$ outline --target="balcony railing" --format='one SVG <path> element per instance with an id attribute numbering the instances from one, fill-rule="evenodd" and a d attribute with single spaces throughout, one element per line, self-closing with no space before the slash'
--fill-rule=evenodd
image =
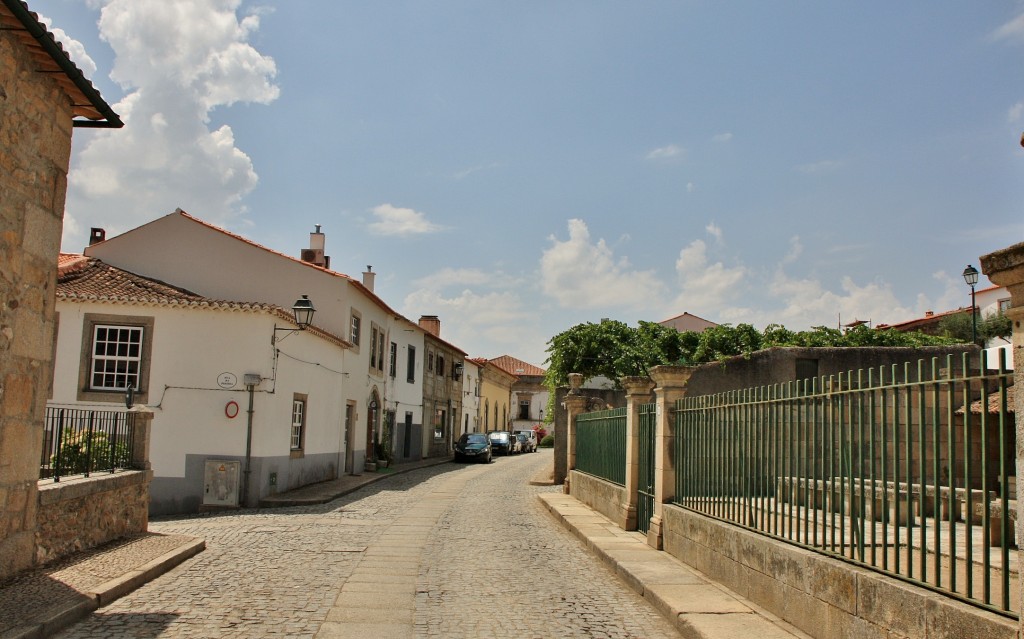
<path id="1" fill-rule="evenodd" d="M 136 414 L 124 411 L 106 411 L 48 406 L 46 410 L 43 445 L 40 463 L 40 479 L 51 479 L 55 482 L 66 476 L 83 475 L 87 477 L 93 472 L 112 472 L 132 466 Z"/>

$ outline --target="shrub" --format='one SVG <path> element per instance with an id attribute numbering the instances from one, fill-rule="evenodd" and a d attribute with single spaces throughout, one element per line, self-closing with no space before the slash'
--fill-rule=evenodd
<path id="1" fill-rule="evenodd" d="M 539 447 L 550 448 L 554 446 L 554 434 L 548 434 L 543 437 L 539 443 Z"/>
<path id="2" fill-rule="evenodd" d="M 125 443 L 115 443 L 112 448 L 108 434 L 101 431 L 94 431 L 91 435 L 91 447 L 89 431 L 83 430 L 67 432 L 61 445 L 59 457 L 60 468 L 57 469 L 58 455 L 51 456 L 51 465 L 63 475 L 81 474 L 89 471 L 108 470 L 113 467 L 124 468 L 129 467 L 131 460 L 131 451 Z"/>

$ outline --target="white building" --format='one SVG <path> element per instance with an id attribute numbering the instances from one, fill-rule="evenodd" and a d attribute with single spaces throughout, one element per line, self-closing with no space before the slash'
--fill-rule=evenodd
<path id="1" fill-rule="evenodd" d="M 465 358 L 464 365 L 463 385 L 462 389 L 464 398 L 462 404 L 462 416 L 461 420 L 462 426 L 460 433 L 475 432 L 481 432 L 480 423 L 480 411 L 481 373 L 480 366 L 470 358 Z"/>
<path id="2" fill-rule="evenodd" d="M 315 325 L 328 333 L 342 337 L 352 345 L 345 358 L 344 380 L 336 389 L 345 406 L 345 418 L 338 423 L 346 453 L 342 472 L 361 473 L 365 463 L 376 458 L 379 439 L 389 432 L 385 427 L 394 411 L 394 427 L 390 430 L 393 451 L 398 451 L 397 459 L 421 459 L 425 451 L 416 443 L 423 441 L 422 386 L 423 330 L 388 306 L 373 292 L 375 272 L 368 268 L 361 282 L 330 269 L 330 258 L 324 254 L 325 238 L 319 227 L 311 234 L 309 247 L 301 250 L 301 259 L 290 257 L 202 221 L 180 210 L 107 240 L 100 231 L 84 253 L 134 273 L 179 285 L 209 298 L 251 300 L 289 308 L 300 295 L 307 295 L 316 307 Z M 391 373 L 392 352 L 396 369 Z"/>
<path id="3" fill-rule="evenodd" d="M 51 405 L 109 410 L 123 407 L 126 386 L 136 388 L 134 400 L 154 413 L 150 454 L 154 477 L 150 489 L 152 514 L 194 512 L 202 505 L 253 505 L 269 494 L 336 477 L 350 451 L 341 435 L 347 407 L 343 398 L 345 358 L 352 345 L 333 333 L 314 327 L 298 332 L 290 311 L 271 304 L 217 301 L 80 256 L 62 255 L 58 271 L 57 302 L 58 326 Z"/>

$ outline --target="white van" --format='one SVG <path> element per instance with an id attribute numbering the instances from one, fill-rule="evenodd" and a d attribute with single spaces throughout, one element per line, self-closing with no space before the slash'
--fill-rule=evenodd
<path id="1" fill-rule="evenodd" d="M 528 441 L 527 446 L 523 452 L 537 452 L 538 448 L 538 443 L 536 431 L 529 429 L 519 429 L 513 433 L 517 435 L 521 433 L 526 435 Z"/>

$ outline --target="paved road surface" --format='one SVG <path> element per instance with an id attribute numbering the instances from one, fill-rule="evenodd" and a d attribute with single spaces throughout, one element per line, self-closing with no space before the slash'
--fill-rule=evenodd
<path id="1" fill-rule="evenodd" d="M 103 609 L 58 636 L 67 638 L 154 637 L 367 637 L 677 637 L 676 631 L 646 602 L 630 590 L 549 516 L 535 498 L 538 491 L 561 490 L 528 486 L 528 480 L 552 461 L 550 451 L 499 459 L 489 466 L 447 464 L 418 470 L 377 483 L 325 505 L 152 521 L 152 531 L 188 534 L 206 538 L 207 550 L 178 568 Z"/>

